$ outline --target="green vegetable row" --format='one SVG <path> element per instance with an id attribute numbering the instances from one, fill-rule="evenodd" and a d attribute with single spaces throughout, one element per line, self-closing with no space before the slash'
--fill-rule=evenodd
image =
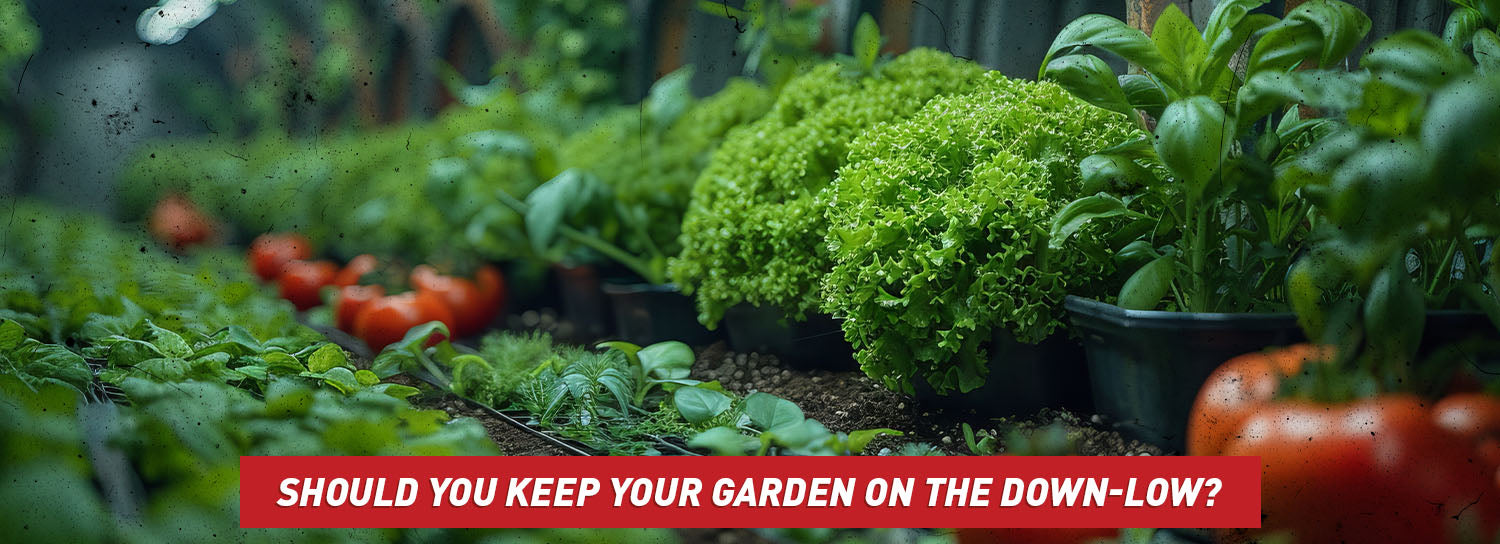
<path id="1" fill-rule="evenodd" d="M 717 381 L 706 382 L 690 377 L 694 354 L 689 346 L 673 341 L 643 347 L 623 342 L 606 342 L 596 351 L 553 343 L 546 334 L 493 333 L 482 340 L 478 355 L 444 354 L 441 346 L 432 350 L 387 351 L 375 360 L 378 374 L 391 365 L 406 371 L 424 370 L 441 381 L 447 380 L 453 392 L 500 410 L 518 410 L 527 415 L 531 424 L 611 455 L 653 455 L 690 453 L 684 446 L 727 455 L 766 454 L 772 451 L 802 455 L 852 455 L 862 453 L 871 441 L 882 435 L 898 436 L 903 433 L 888 428 L 835 433 L 804 414 L 794 403 L 760 391 L 744 397 L 729 391 Z M 931 447 L 910 444 L 902 451 L 931 453 Z M 420 347 L 421 332 L 412 336 Z"/>
<path id="2" fill-rule="evenodd" d="M 293 307 L 255 286 L 238 255 L 211 251 L 184 257 L 168 256 L 104 219 L 23 202 L 15 205 L 13 226 L 0 236 L 0 478 L 12 483 L 0 489 L 0 498 L 11 510 L 0 518 L 0 530 L 27 541 L 144 542 L 230 538 L 239 541 L 404 541 L 433 539 L 484 542 L 502 538 L 494 532 L 363 530 L 238 530 L 238 461 L 241 455 L 487 455 L 499 453 L 477 422 L 417 408 L 402 400 L 418 390 L 381 381 L 369 370 L 357 370 L 343 350 L 296 322 Z M 549 532 L 510 532 L 503 537 L 552 542 L 599 535 Z M 613 536 L 667 541 L 667 533 L 630 531 Z"/>

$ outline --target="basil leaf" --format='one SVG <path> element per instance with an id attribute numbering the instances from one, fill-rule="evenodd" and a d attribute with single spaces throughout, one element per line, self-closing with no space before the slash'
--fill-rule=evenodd
<path id="1" fill-rule="evenodd" d="M 1045 77 L 1057 83 L 1074 95 L 1098 107 L 1128 115 L 1134 115 L 1134 110 L 1121 87 L 1112 69 L 1101 59 L 1092 55 L 1078 54 L 1057 58 L 1047 65 L 1044 71 Z"/>
<path id="2" fill-rule="evenodd" d="M 1139 269 L 1126 281 L 1119 294 L 1117 305 L 1128 310 L 1150 310 L 1155 308 L 1170 289 L 1175 270 L 1175 256 L 1167 255 L 1151 261 Z"/>
<path id="3" fill-rule="evenodd" d="M 1225 112 L 1217 102 L 1206 96 L 1195 96 L 1174 103 L 1167 107 L 1157 127 L 1154 147 L 1161 160 L 1186 187 L 1190 201 L 1201 198 L 1218 173 L 1233 141 L 1233 125 L 1227 121 Z"/>
<path id="4" fill-rule="evenodd" d="M 724 412 L 730 408 L 732 402 L 729 397 L 721 393 L 697 387 L 679 388 L 673 395 L 673 400 L 676 408 L 688 422 L 695 425 L 703 423 Z"/>

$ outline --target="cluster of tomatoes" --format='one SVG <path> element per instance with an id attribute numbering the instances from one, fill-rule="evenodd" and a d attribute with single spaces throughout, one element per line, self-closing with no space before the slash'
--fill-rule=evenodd
<path id="1" fill-rule="evenodd" d="M 1295 536 L 1298 542 L 1488 542 L 1500 529 L 1500 398 L 1459 387 L 1434 403 L 1411 394 L 1393 393 L 1335 403 L 1277 396 L 1284 380 L 1332 358 L 1332 350 L 1303 344 L 1271 353 L 1243 355 L 1222 365 L 1203 386 L 1194 405 L 1188 431 L 1189 455 L 1259 456 L 1263 465 L 1262 494 L 1263 534 L 1285 531 Z M 1227 541 L 1251 541 L 1258 535 L 1239 532 L 1223 535 Z"/>
<path id="2" fill-rule="evenodd" d="M 278 284 L 281 297 L 291 302 L 301 311 L 322 305 L 324 288 L 335 288 L 334 320 L 338 328 L 359 338 L 376 351 L 402 339 L 410 328 L 433 321 L 443 322 L 454 337 L 469 336 L 485 329 L 504 306 L 506 292 L 502 276 L 498 270 L 488 265 L 479 268 L 472 279 L 445 275 L 430 265 L 421 265 L 413 268 L 407 278 L 410 291 L 389 294 L 385 285 L 368 282 L 379 270 L 382 264 L 372 255 L 357 256 L 341 267 L 329 260 L 312 260 L 311 244 L 298 234 L 268 234 L 257 237 L 248 251 L 252 271 L 261 278 Z"/>

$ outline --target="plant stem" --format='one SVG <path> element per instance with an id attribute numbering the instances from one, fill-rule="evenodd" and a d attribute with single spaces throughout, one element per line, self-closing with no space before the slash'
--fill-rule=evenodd
<path id="1" fill-rule="evenodd" d="M 1434 271 L 1427 290 L 1428 297 L 1435 295 L 1436 291 L 1442 278 L 1446 275 L 1451 276 L 1451 272 L 1449 272 L 1460 242 L 1459 238 L 1454 238 L 1450 242 L 1443 258 L 1439 263 L 1439 265 Z"/>
<path id="2" fill-rule="evenodd" d="M 665 284 L 665 272 L 653 268 L 649 263 L 597 237 L 578 230 L 566 224 L 559 224 L 558 229 L 559 234 L 575 242 L 597 251 L 605 256 L 618 262 L 640 275 L 648 282 L 654 284 Z M 530 207 L 504 190 L 496 190 L 496 196 L 501 202 L 524 216 L 528 213 Z"/>
<path id="3" fill-rule="evenodd" d="M 1208 289 L 1204 271 L 1207 258 L 1207 233 L 1209 216 L 1209 211 L 1193 203 L 1190 207 L 1197 208 L 1190 215 L 1195 223 L 1189 249 L 1189 253 L 1192 281 L 1192 286 L 1189 299 L 1189 310 L 1196 312 L 1208 312 Z"/>

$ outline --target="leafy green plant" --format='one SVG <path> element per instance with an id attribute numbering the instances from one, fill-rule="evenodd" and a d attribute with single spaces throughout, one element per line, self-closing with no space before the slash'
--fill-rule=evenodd
<path id="1" fill-rule="evenodd" d="M 18 484 L 0 488 L 0 500 L 14 508 L 0 519 L 0 530 L 41 540 L 103 542 L 230 538 L 245 541 L 403 541 L 416 537 L 383 530 L 313 530 L 295 533 L 237 529 L 239 458 L 245 455 L 483 455 L 499 453 L 475 420 L 451 420 L 443 411 L 416 409 L 404 399 L 419 392 L 408 386 L 380 382 L 371 371 L 358 369 L 345 351 L 297 322 L 291 305 L 256 287 L 240 256 L 213 251 L 172 257 L 96 217 L 23 201 L 13 204 L 14 224 L 0 238 L 0 390 L 0 476 Z M 99 382 L 114 384 L 118 389 L 101 396 Z"/>
<path id="2" fill-rule="evenodd" d="M 861 453 L 871 441 L 882 435 L 901 436 L 902 432 L 884 428 L 832 433 L 817 420 L 807 418 L 796 404 L 773 395 L 756 392 L 745 398 L 741 407 L 743 417 L 736 418 L 732 425 L 715 426 L 698 433 L 689 441 L 689 445 L 709 449 L 721 455 L 767 454 L 773 446 L 801 455 L 852 455 Z M 727 403 L 719 403 L 715 405 L 721 413 L 730 409 Z"/>
<path id="3" fill-rule="evenodd" d="M 1442 383 L 1446 376 L 1414 374 L 1418 372 L 1447 372 L 1452 367 L 1412 366 L 1424 334 L 1424 313 L 1427 308 L 1470 308 L 1484 311 L 1500 325 L 1499 277 L 1493 262 L 1493 242 L 1500 229 L 1500 160 L 1500 142 L 1491 127 L 1500 120 L 1500 66 L 1493 53 L 1500 53 L 1495 31 L 1500 15 L 1491 3 L 1459 2 L 1443 37 L 1417 30 L 1401 31 L 1377 42 L 1364 54 L 1358 71 L 1321 70 L 1252 78 L 1246 87 L 1267 101 L 1293 100 L 1315 108 L 1339 122 L 1336 131 L 1300 156 L 1277 182 L 1300 187 L 1328 218 L 1312 251 L 1298 261 L 1287 279 L 1291 300 L 1309 337 L 1338 346 L 1345 362 L 1358 358 L 1361 368 L 1375 369 L 1382 388 L 1401 390 L 1415 383 Z"/>
<path id="4" fill-rule="evenodd" d="M 89 390 L 94 378 L 92 370 L 81 356 L 63 346 L 46 343 L 26 336 L 24 328 L 16 322 L 9 319 L 0 319 L 0 372 L 16 376 L 33 388 L 46 384 L 55 384 L 69 388 L 82 395 Z"/>
<path id="5" fill-rule="evenodd" d="M 681 342 L 669 341 L 643 347 L 625 342 L 600 343 L 598 353 L 552 343 L 544 337 L 498 333 L 485 338 L 481 354 L 506 358 L 466 363 L 450 359 L 455 391 L 510 391 L 507 397 L 490 395 L 483 401 L 498 409 L 521 409 L 530 415 L 532 424 L 602 452 L 631 455 L 687 452 L 679 443 L 724 454 L 768 453 L 772 447 L 799 454 L 848 455 L 861 453 L 871 440 L 883 434 L 900 435 L 890 428 L 834 433 L 815 420 L 807 419 L 794 403 L 762 392 L 743 397 L 727 391 L 720 383 L 691 379 L 690 370 L 695 357 L 691 349 Z M 515 379 L 515 383 L 483 385 L 484 380 Z"/>
<path id="6" fill-rule="evenodd" d="M 850 64 L 828 62 L 789 82 L 765 117 L 731 133 L 696 183 L 682 226 L 682 253 L 668 265 L 671 279 L 697 298 L 701 322 L 714 327 L 727 308 L 740 303 L 779 307 L 799 319 L 820 306 L 817 284 L 832 265 L 825 242 L 827 191 L 856 136 L 884 123 L 909 117 L 934 97 L 971 90 L 984 71 L 976 65 L 933 50 L 918 49 L 865 72 Z"/>
<path id="7" fill-rule="evenodd" d="M 556 120 L 527 113 L 518 95 L 501 92 L 482 104 L 451 109 L 431 122 L 309 141 L 280 135 L 263 135 L 247 140 L 161 141 L 148 145 L 132 161 L 121 179 L 125 216 L 141 217 L 162 194 L 181 193 L 217 218 L 247 233 L 300 231 L 326 252 L 346 257 L 367 253 L 433 263 L 448 263 L 477 257 L 489 260 L 528 258 L 531 254 L 520 215 L 490 197 L 498 189 L 525 195 L 542 180 L 555 175 L 556 163 L 552 150 L 560 138 Z"/>
<path id="8" fill-rule="evenodd" d="M 402 400 L 367 391 L 349 395 L 291 380 L 276 380 L 261 396 L 225 384 L 199 381 L 163 382 L 131 377 L 119 383 L 129 405 L 87 403 L 67 386 L 54 383 L 30 384 L 7 372 L 0 372 L 0 451 L 0 476 L 20 483 L 0 489 L 0 498 L 13 510 L 0 520 L 0 529 L 45 541 L 104 542 L 229 538 L 242 541 L 401 541 L 401 534 L 373 529 L 284 531 L 238 529 L 238 468 L 241 455 L 490 455 L 498 453 L 476 420 L 452 420 L 442 411 L 417 410 Z"/>
<path id="9" fill-rule="evenodd" d="M 1113 266 L 1107 229 L 1097 225 L 1055 244 L 1049 242 L 1051 220 L 1084 186 L 1075 166 L 1080 159 L 1140 134 L 1124 116 L 1088 106 L 1054 84 L 1017 81 L 991 72 L 973 93 L 939 97 L 908 119 L 863 134 L 850 144 L 849 160 L 830 189 L 828 245 L 834 264 L 822 283 L 826 312 L 846 318 L 841 324 L 865 372 L 893 389 L 911 392 L 917 379 L 940 391 L 968 391 L 984 383 L 988 370 L 984 350 L 998 327 L 1020 342 L 1037 343 L 1061 327 L 1061 301 L 1065 295 L 1105 296 Z"/>
<path id="10" fill-rule="evenodd" d="M 526 228 L 535 251 L 555 261 L 590 262 L 601 256 L 615 260 L 650 283 L 666 284 L 666 260 L 680 251 L 677 239 L 692 186 L 729 130 L 760 117 L 770 105 L 771 96 L 764 88 L 744 80 L 735 80 L 713 96 L 695 102 L 687 87 L 693 71 L 686 67 L 660 79 L 640 106 L 623 106 L 588 129 L 569 136 L 558 149 L 558 161 L 567 170 L 533 190 L 525 199 Z"/>
<path id="11" fill-rule="evenodd" d="M 1075 20 L 1059 33 L 1046 55 L 1041 74 L 1098 107 L 1135 116 L 1152 135 L 1103 151 L 1080 162 L 1088 195 L 1069 205 L 1054 219 L 1053 243 L 1064 243 L 1078 226 L 1103 218 L 1129 218 L 1120 229 L 1137 235 L 1118 249 L 1121 259 L 1135 271 L 1120 290 L 1119 305 L 1133 310 L 1165 307 L 1182 311 L 1264 311 L 1286 307 L 1282 281 L 1314 218 L 1310 203 L 1293 188 L 1272 182 L 1291 156 L 1328 130 L 1326 120 L 1300 118 L 1292 101 L 1266 102 L 1243 90 L 1245 80 L 1263 74 L 1284 74 L 1302 67 L 1326 67 L 1340 64 L 1370 29 L 1370 19 L 1350 4 L 1332 0 L 1314 0 L 1300 5 L 1283 19 L 1254 12 L 1265 0 L 1234 0 L 1219 3 L 1201 31 L 1173 4 L 1162 13 L 1151 36 L 1105 15 L 1088 15 Z M 1115 76 L 1101 59 L 1085 52 L 1092 48 L 1110 53 L 1137 65 L 1145 73 Z M 1244 67 L 1236 66 L 1235 54 L 1249 48 Z"/>
<path id="12" fill-rule="evenodd" d="M 528 95 L 537 108 L 564 108 L 574 112 L 602 103 L 618 103 L 621 84 L 617 72 L 633 44 L 628 5 L 608 0 L 500 0 L 494 3 L 501 20 L 517 44 L 503 52 L 504 56 L 491 71 L 512 87 L 531 91 Z"/>

